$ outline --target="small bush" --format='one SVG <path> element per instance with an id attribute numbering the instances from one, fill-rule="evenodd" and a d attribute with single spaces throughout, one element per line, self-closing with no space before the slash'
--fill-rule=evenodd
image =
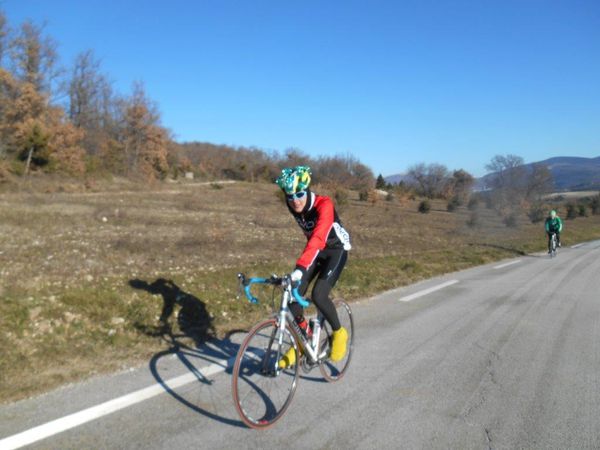
<path id="1" fill-rule="evenodd" d="M 466 223 L 468 227 L 473 228 L 479 225 L 480 221 L 479 215 L 476 211 L 472 211 Z"/>
<path id="2" fill-rule="evenodd" d="M 336 188 L 333 194 L 334 199 L 336 206 L 341 207 L 346 206 L 349 202 L 349 194 L 347 190 L 342 188 Z"/>
<path id="3" fill-rule="evenodd" d="M 223 185 L 218 183 L 211 183 L 210 185 L 212 189 L 219 190 L 223 189 Z"/>
<path id="4" fill-rule="evenodd" d="M 421 201 L 418 207 L 418 212 L 422 213 L 423 214 L 429 213 L 431 208 L 431 204 L 430 204 L 429 200 L 424 200 L 422 201 Z"/>
<path id="5" fill-rule="evenodd" d="M 578 210 L 578 216 L 581 217 L 587 217 L 588 215 L 587 208 L 585 204 L 579 204 L 577 208 Z"/>
<path id="6" fill-rule="evenodd" d="M 513 228 L 517 226 L 517 219 L 516 214 L 512 213 L 509 214 L 503 217 L 503 223 L 508 227 Z"/>
<path id="7" fill-rule="evenodd" d="M 460 205 L 460 200 L 455 196 L 450 199 L 447 204 L 447 211 L 450 212 L 454 212 Z"/>
<path id="8" fill-rule="evenodd" d="M 363 190 L 359 191 L 359 200 L 362 201 L 368 201 L 369 197 L 369 191 L 365 189 L 366 190 Z"/>
<path id="9" fill-rule="evenodd" d="M 574 220 L 577 216 L 577 212 L 576 205 L 572 203 L 568 203 L 566 206 L 567 213 L 566 215 L 566 219 L 570 220 Z"/>
<path id="10" fill-rule="evenodd" d="M 386 201 L 391 202 L 395 200 L 395 196 L 392 192 L 388 192 L 385 198 Z"/>
<path id="11" fill-rule="evenodd" d="M 472 211 L 478 208 L 479 204 L 479 199 L 476 197 L 471 197 L 467 205 L 468 209 Z"/>

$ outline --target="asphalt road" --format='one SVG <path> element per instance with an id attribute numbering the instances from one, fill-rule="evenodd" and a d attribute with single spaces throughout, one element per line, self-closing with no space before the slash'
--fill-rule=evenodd
<path id="1" fill-rule="evenodd" d="M 31 449 L 184 449 L 191 448 L 224 449 L 266 448 L 369 449 L 394 448 L 421 449 L 600 449 L 600 240 L 572 248 L 562 248 L 555 260 L 543 255 L 525 256 L 432 279 L 353 304 L 356 330 L 355 354 L 348 374 L 340 383 L 326 384 L 317 370 L 301 379 L 293 403 L 283 419 L 270 429 L 258 432 L 244 427 L 235 412 L 230 393 L 231 375 L 227 372 L 243 334 L 234 335 L 228 340 L 208 343 L 204 348 L 155 355 L 146 367 L 63 388 L 43 396 L 0 407 L 0 449 L 18 448 L 28 442 Z"/>

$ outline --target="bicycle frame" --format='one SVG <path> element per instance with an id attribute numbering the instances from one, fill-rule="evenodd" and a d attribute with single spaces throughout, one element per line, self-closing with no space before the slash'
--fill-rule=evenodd
<path id="1" fill-rule="evenodd" d="M 322 319 L 319 316 L 315 321 L 315 328 L 311 340 L 307 339 L 301 330 L 288 307 L 288 305 L 291 299 L 291 293 L 289 287 L 283 290 L 282 296 L 282 300 L 279 312 L 277 313 L 279 326 L 279 339 L 282 339 L 286 323 L 289 325 L 297 342 L 299 342 L 306 355 L 309 356 L 312 363 L 318 362 L 319 347 L 321 328 L 320 323 Z"/>
<path id="2" fill-rule="evenodd" d="M 282 288 L 281 302 L 279 310 L 276 314 L 278 321 L 278 331 L 277 335 L 278 351 L 278 358 L 280 355 L 279 350 L 283 343 L 286 325 L 287 324 L 291 330 L 296 342 L 300 344 L 306 356 L 308 356 L 312 364 L 318 363 L 319 357 L 320 336 L 322 328 L 321 324 L 323 319 L 322 315 L 318 314 L 313 332 L 313 335 L 310 341 L 306 338 L 294 318 L 288 306 L 292 299 L 296 300 L 303 308 L 309 307 L 309 302 L 301 296 L 287 274 L 282 278 L 274 276 L 268 279 L 262 278 L 251 278 L 247 279 L 244 274 L 239 273 L 238 278 L 246 296 L 251 303 L 257 304 L 259 300 L 250 293 L 250 286 L 253 284 L 271 284 Z M 280 372 L 277 368 L 275 372 Z"/>
<path id="3" fill-rule="evenodd" d="M 289 406 L 295 392 L 301 370 L 307 373 L 317 367 L 327 382 L 334 382 L 340 380 L 346 371 L 351 357 L 354 329 L 351 309 L 342 298 L 332 300 L 337 311 L 341 313 L 340 320 L 349 333 L 347 352 L 343 359 L 334 361 L 329 358 L 329 341 L 332 331 L 324 316 L 319 311 L 313 323 L 312 336 L 308 337 L 295 320 L 290 307 L 292 302 L 297 302 L 305 309 L 310 303 L 301 296 L 288 274 L 281 277 L 274 275 L 269 278 L 247 278 L 241 272 L 238 276 L 240 286 L 251 303 L 259 303 L 258 299 L 251 294 L 250 286 L 257 283 L 268 284 L 281 288 L 280 305 L 273 304 L 273 314 L 257 323 L 249 332 L 241 344 L 236 356 L 232 371 L 232 391 L 235 407 L 243 422 L 250 428 L 261 429 L 269 427 L 282 417 Z M 281 358 L 293 358 L 295 351 L 295 363 Z"/>

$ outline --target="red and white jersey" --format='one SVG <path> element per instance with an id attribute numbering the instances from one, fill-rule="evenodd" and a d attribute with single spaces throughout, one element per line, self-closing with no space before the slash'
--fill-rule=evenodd
<path id="1" fill-rule="evenodd" d="M 296 213 L 288 206 L 288 208 L 305 234 L 308 240 L 306 246 L 295 264 L 307 270 L 312 265 L 321 250 L 326 248 L 351 250 L 350 238 L 348 233 L 343 227 L 335 210 L 333 202 L 328 196 L 317 195 L 312 192 L 308 192 L 310 194 L 305 207 L 301 213 Z"/>

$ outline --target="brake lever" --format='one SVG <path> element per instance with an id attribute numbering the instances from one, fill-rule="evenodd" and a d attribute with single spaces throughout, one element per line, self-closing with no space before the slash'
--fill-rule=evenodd
<path id="1" fill-rule="evenodd" d="M 246 278 L 244 274 L 243 273 L 239 273 L 237 274 L 238 282 L 238 292 L 236 298 L 236 300 L 239 300 L 242 294 L 243 290 L 243 286 L 244 286 L 246 282 Z"/>

